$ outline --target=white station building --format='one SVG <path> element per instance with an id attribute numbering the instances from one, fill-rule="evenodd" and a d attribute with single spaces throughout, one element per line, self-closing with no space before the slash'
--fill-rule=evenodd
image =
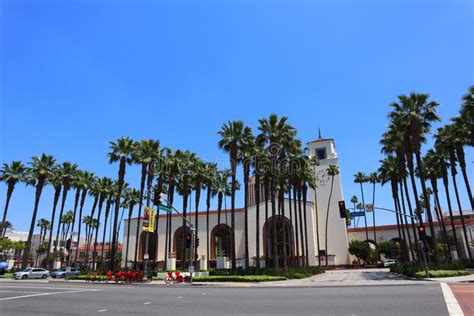
<path id="1" fill-rule="evenodd" d="M 313 189 L 308 190 L 306 206 L 306 212 L 308 243 L 308 259 L 311 266 L 325 263 L 325 231 L 327 208 L 331 185 L 331 180 L 326 171 L 330 164 L 340 167 L 333 139 L 319 138 L 307 144 L 309 157 L 315 156 L 320 160 L 320 165 L 315 167 L 317 186 L 316 193 Z M 163 267 L 167 257 L 176 258 L 178 268 L 182 256 L 182 219 L 176 212 L 171 215 L 171 238 L 166 249 L 166 215 L 162 211 L 158 217 L 158 243 L 156 243 L 154 235 L 143 231 L 143 226 L 139 231 L 139 248 L 137 254 L 138 261 L 142 263 L 145 257 Z M 343 196 L 340 175 L 335 175 L 330 205 L 328 223 L 328 265 L 349 265 L 348 241 L 345 218 L 341 218 L 337 201 L 343 200 Z M 212 210 L 209 217 L 209 227 L 210 239 L 209 260 L 211 267 L 222 265 L 222 257 L 230 258 L 231 218 L 231 210 L 221 210 L 220 226 L 218 223 L 218 211 Z M 301 258 L 301 241 L 298 245 L 295 236 L 300 224 L 296 227 L 294 219 L 294 202 L 285 198 L 284 206 L 286 218 L 283 222 L 287 225 L 286 247 L 290 259 L 297 260 L 297 252 Z M 272 223 L 270 200 L 268 204 L 268 219 L 265 218 L 265 203 L 262 190 L 261 197 L 259 223 L 261 267 L 265 264 L 265 254 L 272 241 L 271 227 Z M 256 203 L 252 184 L 249 189 L 248 209 L 249 241 L 249 265 L 256 266 Z M 128 267 L 133 262 L 135 253 L 137 218 L 132 218 L 130 222 L 124 221 L 124 232 L 122 252 L 122 267 L 126 266 L 125 261 L 128 257 Z M 238 267 L 244 265 L 244 208 L 235 209 L 235 220 L 236 258 Z M 200 261 L 201 269 L 205 269 L 207 260 L 206 211 L 198 211 L 198 230 L 199 246 L 197 250 L 197 257 Z M 195 212 L 188 213 L 187 218 L 195 227 Z M 145 250 L 146 237 L 147 233 L 149 237 L 148 257 Z M 279 234 L 277 243 L 280 248 L 283 244 L 282 234 Z M 127 235 L 128 225 L 130 225 L 129 245 L 127 245 Z M 289 214 L 290 202 L 293 216 L 292 221 Z M 172 264 L 173 260 L 168 259 L 168 270 Z M 224 262 L 224 267 L 228 267 L 228 262 Z M 186 253 L 187 259 L 190 253 Z"/>

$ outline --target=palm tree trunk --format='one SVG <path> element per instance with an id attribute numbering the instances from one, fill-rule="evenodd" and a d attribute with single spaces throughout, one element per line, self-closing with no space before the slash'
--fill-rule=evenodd
<path id="1" fill-rule="evenodd" d="M 260 176 L 257 171 L 255 175 L 255 187 L 256 209 L 256 268 L 259 269 L 261 268 L 260 263 Z"/>
<path id="2" fill-rule="evenodd" d="M 78 231 L 78 236 L 76 249 L 73 264 L 75 265 L 76 263 L 78 251 L 80 244 L 81 230 L 82 216 L 82 212 L 85 201 L 85 200 L 87 193 L 87 189 L 84 188 L 82 192 L 79 211 Z M 97 199 L 96 198 L 94 202 L 96 203 Z M 72 243 L 72 238 L 71 239 L 71 245 Z M 71 236 L 72 237 L 72 233 Z"/>
<path id="3" fill-rule="evenodd" d="M 269 196 L 269 188 L 268 179 L 264 178 L 264 182 L 265 208 L 265 226 L 266 224 L 265 241 L 266 244 L 264 256 L 265 254 L 265 268 L 269 269 L 267 268 L 270 266 L 269 255 L 269 249 L 271 246 L 268 242 L 269 231 L 268 226 L 268 216 L 269 208 L 268 204 Z"/>
<path id="4" fill-rule="evenodd" d="M 7 216 L 8 209 L 10 201 L 14 188 L 14 184 L 10 184 L 9 182 L 7 190 L 6 201 L 2 219 L 2 224 L 5 225 Z M 3 226 L 1 231 L 0 232 L 0 237 L 4 237 L 6 232 L 6 228 L 7 227 Z"/>
<path id="5" fill-rule="evenodd" d="M 303 223 L 302 208 L 301 204 L 302 200 L 302 187 L 300 182 L 298 185 L 298 206 L 299 222 L 299 226 L 301 253 L 301 266 L 304 266 L 305 261 L 306 251 L 304 245 L 304 238 Z"/>
<path id="6" fill-rule="evenodd" d="M 304 222 L 305 248 L 306 249 L 305 262 L 306 266 L 309 266 L 308 243 L 307 221 L 307 206 L 306 208 L 307 200 L 307 185 L 305 184 L 303 184 L 303 206 Z"/>
<path id="7" fill-rule="evenodd" d="M 328 265 L 328 258 L 329 254 L 328 249 L 328 228 L 329 216 L 330 204 L 332 196 L 334 180 L 334 176 L 332 176 L 331 179 L 331 185 L 330 192 L 328 200 L 327 211 L 326 215 L 325 240 L 325 252 L 326 250 L 325 262 L 326 268 Z"/>
<path id="8" fill-rule="evenodd" d="M 118 190 L 115 202 L 115 208 L 113 216 L 113 226 L 111 227 L 112 231 L 111 259 L 109 264 L 111 271 L 115 271 L 116 264 L 117 244 L 117 234 L 118 220 L 120 209 L 120 201 L 122 197 L 122 193 L 124 182 L 124 178 L 126 170 L 126 158 L 121 156 L 119 169 L 118 174 Z M 147 203 L 149 203 L 150 194 L 148 194 L 148 199 Z"/>
<path id="9" fill-rule="evenodd" d="M 49 235 L 47 253 L 46 264 L 49 264 L 49 262 L 51 250 L 52 237 L 55 219 L 55 215 L 58 201 L 60 196 L 61 186 L 57 186 L 55 189 L 53 204 L 53 206 L 51 218 L 51 226 L 49 231 Z M 54 266 L 49 267 L 52 269 L 53 267 Z"/>
<path id="10" fill-rule="evenodd" d="M 369 238 L 368 231 L 367 219 L 366 215 L 365 202 L 364 197 L 363 186 L 362 182 L 360 182 L 360 186 L 362 199 L 362 203 L 364 211 L 365 231 L 366 229 L 366 240 L 370 239 Z"/>
<path id="11" fill-rule="evenodd" d="M 65 204 L 65 200 L 66 201 L 69 188 L 66 186 L 64 186 L 63 191 L 61 206 L 59 217 L 60 220 L 63 215 L 64 208 Z M 56 252 L 58 246 L 59 238 L 60 225 L 59 224 L 57 230 L 56 234 L 56 238 L 54 248 L 54 252 Z"/>
<path id="12" fill-rule="evenodd" d="M 78 187 L 77 189 L 76 187 L 76 193 L 75 197 L 74 210 L 72 221 L 72 225 L 70 238 L 71 242 L 70 243 L 70 247 L 72 247 L 73 242 L 73 236 L 75 225 L 75 219 L 76 217 L 78 204 L 81 190 L 82 189 Z M 72 258 L 71 259 L 70 249 L 68 249 L 68 264 Z M 81 221 L 79 218 L 79 222 Z M 79 241 L 78 239 L 78 243 L 79 245 Z M 69 263 L 68 266 L 70 265 Z"/>
<path id="13" fill-rule="evenodd" d="M 415 248 L 418 260 L 421 256 L 418 239 L 417 235 L 417 231 L 415 223 L 414 215 L 412 205 L 410 198 L 406 177 L 403 177 L 402 181 L 403 183 L 403 188 L 401 188 L 402 194 L 404 191 L 410 216 L 412 228 L 412 230 L 415 242 Z"/>
<path id="14" fill-rule="evenodd" d="M 276 198 L 275 193 L 276 189 L 275 177 L 274 173 L 271 177 L 271 186 L 270 191 L 271 197 L 272 219 L 271 221 L 272 225 L 272 246 L 271 244 L 272 250 L 271 252 L 272 256 L 273 266 L 277 271 L 279 268 L 279 259 L 277 245 L 277 229 L 276 206 L 275 200 Z"/>
<path id="15" fill-rule="evenodd" d="M 374 242 L 377 242 L 376 231 L 376 227 L 375 212 L 375 208 L 373 208 L 372 214 L 373 220 L 373 228 Z M 376 183 L 374 180 L 373 187 L 372 205 L 372 206 L 375 207 L 375 195 L 376 187 Z M 402 200 L 403 198 L 403 192 L 402 194 Z"/>
<path id="16" fill-rule="evenodd" d="M 31 221 L 30 226 L 27 242 L 23 253 L 22 264 L 22 269 L 25 269 L 27 267 L 30 253 L 31 243 L 35 225 L 39 202 L 41 197 L 43 186 L 44 188 L 45 180 L 39 179 L 37 185 L 36 184 L 35 203 Z"/>
<path id="17" fill-rule="evenodd" d="M 299 236 L 298 219 L 297 200 L 297 189 L 296 185 L 293 185 L 293 195 L 294 199 L 293 201 L 294 207 L 294 211 L 295 217 L 294 215 L 295 221 L 295 231 L 296 251 L 296 263 L 295 261 L 296 267 L 299 267 L 300 254 L 299 249 Z"/>
<path id="18" fill-rule="evenodd" d="M 126 244 L 125 259 L 125 265 L 127 269 L 128 267 L 128 262 L 129 244 L 130 230 L 131 222 L 131 218 L 133 214 L 134 203 L 132 202 L 130 202 L 129 207 L 128 219 L 127 230 Z"/>
<path id="19" fill-rule="evenodd" d="M 97 226 L 95 229 L 94 245 L 93 247 L 92 262 L 91 269 L 94 268 L 95 270 L 95 262 L 97 255 L 97 248 L 98 232 L 99 230 L 101 213 L 103 205 L 105 199 L 105 195 L 104 193 L 100 193 L 99 203 L 97 221 Z M 91 227 L 91 232 L 92 234 L 93 230 Z"/>
<path id="20" fill-rule="evenodd" d="M 460 168 L 462 172 L 464 180 L 470 203 L 471 207 L 471 209 L 474 209 L 474 202 L 470 185 L 467 174 L 466 167 L 464 150 L 462 144 L 458 144 L 456 147 L 456 152 L 458 160 L 460 164 Z"/>
<path id="21" fill-rule="evenodd" d="M 415 155 L 417 163 L 418 170 L 418 174 L 421 184 L 424 202 L 426 210 L 428 217 L 429 226 L 432 239 L 433 243 L 432 247 L 433 247 L 436 263 L 436 264 L 440 265 L 440 259 L 438 249 L 436 245 L 436 233 L 434 227 L 430 204 L 426 187 L 426 182 L 423 164 L 421 157 L 420 151 L 415 151 Z"/>
<path id="22" fill-rule="evenodd" d="M 456 178 L 455 167 L 451 161 L 451 173 L 455 195 L 460 215 L 462 225 L 464 237 L 466 245 L 467 253 L 469 258 L 472 259 L 472 254 L 470 249 L 468 236 L 463 213 L 458 191 Z M 450 219 L 453 221 L 453 218 Z"/>
<path id="23" fill-rule="evenodd" d="M 403 190 L 403 186 L 401 180 L 399 183 L 399 199 L 401 196 L 401 203 L 403 215 L 405 223 L 406 235 L 408 236 L 409 244 L 409 249 L 411 256 L 412 259 L 415 258 L 414 253 L 415 255 L 415 250 L 413 249 L 413 245 L 411 239 L 410 229 L 410 225 L 408 222 L 408 218 L 406 210 L 405 200 Z M 416 244 L 417 242 L 416 235 L 414 236 L 415 242 Z"/>
<path id="24" fill-rule="evenodd" d="M 200 183 L 195 185 L 196 190 L 195 188 L 195 231 L 194 252 L 194 256 L 195 257 L 190 260 L 194 260 L 194 266 L 197 267 L 198 251 L 198 243 L 197 243 L 199 231 L 199 219 L 198 212 L 200 199 L 201 191 L 201 185 Z"/>
<path id="25" fill-rule="evenodd" d="M 101 249 L 102 265 L 105 263 L 104 249 L 105 245 L 105 240 L 107 228 L 107 222 L 109 215 L 112 202 L 111 200 L 112 198 L 111 194 L 110 194 L 106 204 L 105 216 L 104 223 L 103 233 Z"/>
<path id="26" fill-rule="evenodd" d="M 231 252 L 232 270 L 235 271 L 236 269 L 236 254 L 235 241 L 236 243 L 235 236 L 235 203 L 236 181 L 236 173 L 237 161 L 237 157 L 231 157 L 231 169 L 232 173 L 231 196 L 231 207 L 232 211 L 231 216 Z"/>
<path id="27" fill-rule="evenodd" d="M 250 162 L 246 161 L 245 163 L 244 161 L 244 261 L 245 269 L 249 269 L 249 255 L 248 234 L 248 186 L 249 178 L 250 166 Z"/>
<path id="28" fill-rule="evenodd" d="M 283 234 L 282 238 L 283 244 L 282 248 L 283 260 L 283 267 L 284 271 L 288 271 L 288 257 L 286 245 L 287 244 L 286 235 L 287 237 L 286 220 L 284 202 L 284 181 L 282 176 L 281 179 L 282 177 L 280 184 L 279 197 L 281 209 L 281 215 L 280 219 L 282 234 Z"/>
<path id="29" fill-rule="evenodd" d="M 450 246 L 446 228 L 443 213 L 442 215 L 442 210 L 439 201 L 439 197 L 438 193 L 437 180 L 436 178 L 430 178 L 431 183 L 434 195 L 435 209 L 438 221 L 441 226 L 443 239 L 446 244 L 447 247 L 446 258 L 450 258 L 451 254 L 451 248 Z"/>
<path id="30" fill-rule="evenodd" d="M 134 260 L 134 269 L 137 270 L 138 258 L 138 250 L 139 246 L 140 234 L 141 226 L 140 228 L 142 209 L 143 203 L 143 199 L 145 183 L 147 171 L 147 164 L 142 162 L 141 171 L 140 193 L 140 196 L 137 221 L 136 234 Z"/>
<path id="31" fill-rule="evenodd" d="M 289 186 L 288 195 L 289 207 L 290 227 L 290 239 L 289 244 L 290 242 L 289 264 L 291 268 L 293 265 L 293 258 L 294 256 L 292 252 L 293 246 L 294 235 L 293 234 L 293 226 L 294 228 L 293 218 L 291 192 L 291 183 Z"/>
<path id="32" fill-rule="evenodd" d="M 398 189 L 397 190 L 397 205 L 399 212 L 404 212 L 402 217 L 402 213 L 400 213 L 401 230 L 403 238 L 404 246 L 404 258 L 408 257 L 409 259 L 408 253 L 411 249 L 411 236 L 410 238 L 408 223 L 405 212 L 401 205 L 400 200 Z M 408 247 L 405 246 L 408 244 Z"/>
<path id="33" fill-rule="evenodd" d="M 208 270 L 210 268 L 209 264 L 210 256 L 210 244 L 209 219 L 210 213 L 209 215 L 210 209 L 212 190 L 212 184 L 208 183 L 206 191 L 206 247 L 207 251 L 206 254 L 207 262 L 207 266 Z"/>

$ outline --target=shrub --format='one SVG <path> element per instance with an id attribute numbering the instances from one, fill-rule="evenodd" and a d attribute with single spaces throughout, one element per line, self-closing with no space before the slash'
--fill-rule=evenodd
<path id="1" fill-rule="evenodd" d="M 218 269 L 209 271 L 209 276 L 254 276 L 259 275 L 276 276 L 280 276 L 284 277 L 288 279 L 310 277 L 310 276 L 322 273 L 325 271 L 323 267 L 311 267 L 291 268 L 286 272 L 281 269 L 277 271 L 271 268 L 265 269 L 256 269 L 255 267 L 251 267 L 247 269 L 240 268 L 234 271 L 230 270 L 224 270 Z"/>
<path id="2" fill-rule="evenodd" d="M 459 270 L 430 270 L 428 271 L 430 279 L 431 278 L 438 278 L 449 277 L 464 276 L 469 275 L 471 274 L 467 271 Z M 419 271 L 415 274 L 417 278 L 423 278 L 427 275 L 425 271 Z"/>

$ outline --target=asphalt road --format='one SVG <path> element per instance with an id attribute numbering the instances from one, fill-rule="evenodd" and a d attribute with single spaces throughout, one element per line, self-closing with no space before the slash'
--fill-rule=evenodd
<path id="1" fill-rule="evenodd" d="M 107 315 L 405 315 L 449 315 L 440 285 L 436 283 L 431 284 L 366 286 L 296 287 L 283 288 L 247 287 L 204 287 L 200 286 L 150 287 L 143 286 L 70 284 L 64 285 L 43 283 L 37 284 L 19 281 L 15 283 L 0 284 L 0 315 L 95 315 L 100 314 Z"/>

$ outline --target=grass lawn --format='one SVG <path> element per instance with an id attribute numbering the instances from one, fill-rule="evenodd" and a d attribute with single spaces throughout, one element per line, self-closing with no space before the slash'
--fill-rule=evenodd
<path id="1" fill-rule="evenodd" d="M 432 278 L 455 277 L 458 276 L 465 276 L 470 275 L 470 272 L 462 270 L 429 270 L 429 277 Z M 424 272 L 426 271 L 420 271 L 416 272 L 416 277 L 419 278 L 425 278 L 426 273 Z"/>
<path id="2" fill-rule="evenodd" d="M 259 275 L 246 275 L 242 276 L 236 275 L 230 275 L 226 276 L 218 276 L 196 277 L 193 278 L 193 282 L 261 282 L 278 281 L 287 280 L 287 278 L 281 276 Z"/>

